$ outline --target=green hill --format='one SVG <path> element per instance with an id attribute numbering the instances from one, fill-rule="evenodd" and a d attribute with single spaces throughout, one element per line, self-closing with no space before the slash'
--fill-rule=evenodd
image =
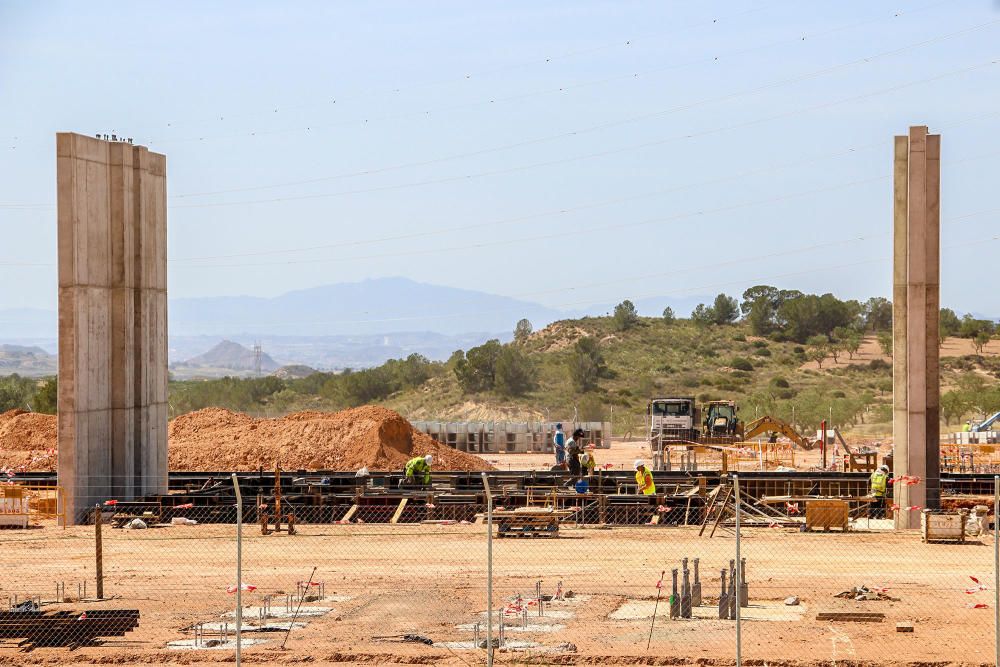
<path id="1" fill-rule="evenodd" d="M 669 324 L 662 319 L 640 318 L 634 326 L 624 331 L 618 330 L 612 317 L 560 321 L 510 346 L 519 346 L 537 372 L 537 386 L 520 396 L 511 396 L 493 391 L 465 393 L 451 368 L 427 381 L 423 386 L 391 395 L 384 403 L 414 418 L 464 419 L 469 418 L 570 418 L 576 412 L 580 420 L 612 419 L 615 433 L 640 432 L 648 399 L 654 396 L 695 396 L 701 401 L 723 398 L 739 401 L 743 418 L 749 420 L 756 414 L 771 414 L 791 421 L 810 428 L 832 412 L 834 423 L 846 427 L 866 426 L 867 431 L 891 431 L 891 366 L 877 355 L 858 353 L 852 363 L 847 352 L 839 353 L 840 363 L 831 367 L 832 359 L 826 360 L 821 370 L 807 360 L 807 346 L 750 336 L 748 324 L 701 325 L 682 319 Z M 577 352 L 577 342 L 586 336 L 594 340 L 606 367 L 591 391 L 580 391 L 571 379 L 570 367 Z"/>

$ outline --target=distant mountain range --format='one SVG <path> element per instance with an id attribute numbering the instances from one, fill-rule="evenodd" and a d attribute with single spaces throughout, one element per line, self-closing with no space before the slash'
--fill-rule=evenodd
<path id="1" fill-rule="evenodd" d="M 175 377 L 247 374 L 254 370 L 252 346 L 259 343 L 263 348 L 262 372 L 267 373 L 289 364 L 324 370 L 370 367 L 417 352 L 433 360 L 445 360 L 456 349 L 466 350 L 491 338 L 509 341 L 516 321 L 526 317 L 537 331 L 555 320 L 611 314 L 615 303 L 598 304 L 575 310 L 560 310 L 527 301 L 480 292 L 415 282 L 404 278 L 379 278 L 360 282 L 328 285 L 268 298 L 244 296 L 171 299 L 169 306 L 169 359 Z M 54 310 L 20 308 L 0 310 L 0 344 L 0 373 L 39 376 L 56 373 L 57 317 Z M 680 318 L 688 315 L 697 303 L 710 302 L 713 297 L 703 296 L 634 298 L 639 314 L 658 317 L 668 304 Z M 301 374 L 306 368 L 288 370 L 288 374 Z"/>
<path id="2" fill-rule="evenodd" d="M 53 375 L 57 373 L 57 358 L 41 347 L 6 344 L 0 344 L 0 375 L 6 375 L 16 373 L 23 376 L 38 377 Z"/>
<path id="3" fill-rule="evenodd" d="M 353 283 L 341 283 L 294 291 L 275 297 L 232 296 L 171 299 L 168 305 L 170 336 L 212 336 L 237 340 L 236 336 L 354 336 L 425 332 L 451 336 L 476 332 L 510 332 L 519 319 L 528 318 L 536 329 L 560 319 L 608 314 L 615 304 L 597 304 L 581 309 L 561 310 L 522 300 L 476 291 L 416 282 L 405 278 L 380 278 Z M 54 339 L 58 330 L 55 310 L 21 309 L 0 310 L 0 342 L 15 342 L 34 339 Z M 710 299 L 704 295 L 678 298 L 659 297 L 633 300 L 642 315 L 659 315 L 667 304 L 680 316 L 687 315 L 696 304 Z"/>

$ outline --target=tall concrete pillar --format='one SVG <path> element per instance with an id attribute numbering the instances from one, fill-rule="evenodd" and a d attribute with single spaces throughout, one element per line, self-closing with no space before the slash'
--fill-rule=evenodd
<path id="1" fill-rule="evenodd" d="M 940 184 L 940 135 L 928 135 L 926 126 L 910 127 L 909 136 L 895 136 L 894 154 L 893 383 L 894 476 L 920 477 L 918 485 L 894 485 L 894 500 L 901 508 L 895 519 L 897 529 L 919 527 L 919 511 L 905 509 L 914 506 L 936 508 L 940 507 L 939 423 L 940 401 L 939 360 L 939 256 L 940 234 L 939 206 Z"/>
<path id="2" fill-rule="evenodd" d="M 128 143 L 105 141 L 71 133 L 58 133 L 57 142 L 59 307 L 58 458 L 59 483 L 65 494 L 67 522 L 81 522 L 86 511 L 109 499 L 126 500 L 167 490 L 166 157 Z"/>

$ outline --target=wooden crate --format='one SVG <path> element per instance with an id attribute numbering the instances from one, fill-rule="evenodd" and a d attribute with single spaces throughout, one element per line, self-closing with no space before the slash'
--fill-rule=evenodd
<path id="1" fill-rule="evenodd" d="M 807 529 L 821 528 L 826 531 L 835 528 L 847 532 L 849 523 L 849 503 L 842 500 L 809 500 L 806 504 L 806 523 Z"/>
<path id="2" fill-rule="evenodd" d="M 951 511 L 937 510 L 923 510 L 921 517 L 922 541 L 926 542 L 939 541 L 946 541 L 964 543 L 965 537 L 966 521 L 969 513 L 965 510 Z"/>

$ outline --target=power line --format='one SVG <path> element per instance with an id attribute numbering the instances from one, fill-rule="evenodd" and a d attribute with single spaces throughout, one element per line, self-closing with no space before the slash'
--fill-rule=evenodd
<path id="1" fill-rule="evenodd" d="M 276 198 L 193 204 L 173 205 L 172 209 L 203 208 L 215 208 L 331 198 L 348 195 L 374 193 L 455 182 L 519 172 L 537 168 L 553 166 L 614 155 L 657 146 L 676 141 L 697 138 L 748 127 L 801 114 L 828 108 L 877 96 L 979 70 L 995 65 L 1000 61 L 993 59 L 969 66 L 866 93 L 726 126 L 629 145 L 597 152 L 486 171 L 407 183 L 305 195 L 292 195 Z"/>
<path id="2" fill-rule="evenodd" d="M 786 0 L 773 0 L 763 6 L 754 7 L 731 15 L 702 19 L 677 26 L 667 31 L 652 32 L 629 38 L 623 37 L 611 42 L 606 42 L 595 46 L 572 50 L 555 55 L 543 56 L 513 64 L 501 66 L 479 72 L 468 72 L 452 77 L 418 83 L 371 90 L 345 95 L 325 97 L 323 101 L 296 105 L 270 105 L 266 111 L 238 114 L 219 114 L 214 117 L 220 120 L 256 117 L 270 117 L 285 111 L 329 106 L 341 102 L 387 93 L 396 94 L 406 91 L 465 82 L 501 73 L 540 65 L 544 66 L 552 62 L 582 55 L 587 55 L 615 48 L 628 47 L 642 39 L 664 36 L 702 27 L 711 27 L 727 20 L 760 12 L 766 9 L 768 5 L 780 4 Z M 945 0 L 909 10 L 910 13 L 949 3 L 954 0 Z M 167 127 L 209 121 L 205 120 L 199 121 L 173 121 L 166 123 Z M 897 16 L 902 16 L 905 12 L 897 12 Z"/>
<path id="3" fill-rule="evenodd" d="M 362 124 L 367 124 L 372 121 L 397 120 L 410 117 L 422 117 L 434 114 L 491 106 L 497 103 L 522 100 L 543 95 L 558 94 L 571 90 L 625 80 L 633 80 L 664 72 L 707 63 L 714 63 L 724 59 L 786 44 L 800 44 L 806 41 L 838 32 L 897 18 L 930 8 L 949 3 L 954 0 L 946 0 L 904 12 L 895 11 L 886 16 L 848 24 L 804 35 L 798 34 L 794 37 L 734 51 L 643 71 L 567 84 L 549 89 L 519 93 L 502 97 L 492 96 L 487 100 L 428 109 L 345 120 L 330 124 L 313 124 L 273 130 L 262 130 L 244 131 L 227 135 L 205 136 L 160 140 L 150 140 L 150 144 L 190 143 L 226 139 L 271 136 Z M 185 196 L 201 196 L 201 192 Z M 346 176 L 334 176 L 329 178 L 337 178 Z"/>
<path id="4" fill-rule="evenodd" d="M 424 166 L 544 143 L 630 124 L 737 98 L 762 92 L 774 88 L 826 75 L 844 68 L 868 63 L 941 41 L 952 39 L 979 30 L 1000 24 L 1000 18 L 954 32 L 923 40 L 900 47 L 747 89 L 683 104 L 666 109 L 602 123 L 565 132 L 428 160 L 417 161 L 372 169 L 301 180 L 174 195 L 173 199 L 180 199 L 299 186 L 360 176 L 371 175 L 407 168 Z"/>

